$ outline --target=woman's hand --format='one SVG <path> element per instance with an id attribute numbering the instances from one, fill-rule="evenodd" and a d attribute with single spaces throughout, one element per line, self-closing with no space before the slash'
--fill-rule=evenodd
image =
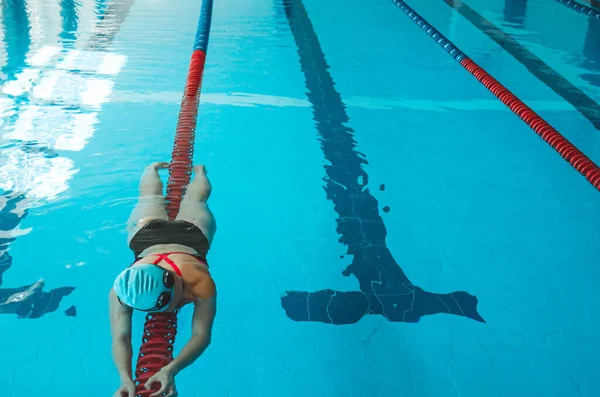
<path id="1" fill-rule="evenodd" d="M 145 388 L 149 390 L 154 383 L 160 383 L 160 389 L 155 393 L 150 395 L 152 397 L 157 397 L 162 396 L 171 397 L 175 397 L 178 395 L 176 389 L 174 381 L 174 373 L 166 367 L 162 369 L 148 380 L 145 385 Z"/>
<path id="2" fill-rule="evenodd" d="M 135 385 L 133 381 L 131 380 L 123 380 L 119 388 L 112 397 L 135 397 Z"/>

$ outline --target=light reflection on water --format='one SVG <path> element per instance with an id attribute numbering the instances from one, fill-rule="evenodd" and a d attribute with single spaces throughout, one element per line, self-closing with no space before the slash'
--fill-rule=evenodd
<path id="1" fill-rule="evenodd" d="M 20 65 L 17 61 L 4 63 L 3 74 L 7 78 L 1 88 L 3 96 L 0 105 L 1 128 L 0 133 L 0 189 L 26 195 L 30 206 L 37 206 L 54 199 L 68 189 L 68 180 L 78 171 L 67 153 L 56 153 L 82 150 L 93 135 L 101 105 L 109 99 L 114 85 L 114 79 L 126 62 L 126 57 L 108 51 L 131 5 L 132 1 L 112 3 L 112 7 L 99 8 L 104 2 L 96 4 L 63 0 L 59 3 L 42 3 L 46 6 L 42 11 L 36 3 L 4 3 L 5 37 L 18 37 L 15 32 L 30 32 L 28 43 L 6 41 L 6 54 L 16 54 L 24 58 Z M 39 45 L 48 41 L 48 33 L 55 25 L 63 25 L 57 33 L 56 45 Z M 79 29 L 80 24 L 94 22 L 91 29 Z M 54 11 L 54 20 L 49 19 L 49 11 Z M 7 25 L 13 26 L 15 31 L 8 31 Z M 82 38 L 78 41 L 78 33 L 83 30 Z M 30 47 L 39 47 L 30 51 Z"/>
<path id="2" fill-rule="evenodd" d="M 113 90 L 115 79 L 126 63 L 126 57 L 111 51 L 112 44 L 134 1 L 130 0 L 117 1 L 63 0 L 50 2 L 6 0 L 0 7 L 2 27 L 0 54 L 0 187 L 0 277 L 12 264 L 9 247 L 16 237 L 32 231 L 18 226 L 29 209 L 54 201 L 69 189 L 69 180 L 79 172 L 69 154 L 83 149 L 93 136 L 102 104 L 108 101 Z M 56 310 L 61 299 L 72 292 L 72 287 L 62 287 L 43 293 L 43 278 L 33 284 L 15 288 L 0 288 L 0 313 L 15 313 L 22 317 L 38 317 L 48 312 Z"/>

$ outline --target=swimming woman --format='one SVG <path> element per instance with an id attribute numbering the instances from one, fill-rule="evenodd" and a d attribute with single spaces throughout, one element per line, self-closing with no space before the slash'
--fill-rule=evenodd
<path id="1" fill-rule="evenodd" d="M 134 263 L 118 275 L 109 293 L 109 303 L 113 358 L 122 383 L 113 397 L 135 397 L 135 388 L 132 375 L 131 317 L 134 310 L 145 312 L 173 312 L 188 304 L 194 304 L 191 338 L 174 360 L 149 379 L 145 386 L 148 390 L 154 383 L 160 383 L 160 389 L 153 396 L 177 397 L 174 376 L 197 359 L 210 344 L 212 327 L 216 311 L 216 287 L 209 271 L 206 257 L 216 230 L 216 220 L 206 204 L 212 190 L 203 165 L 194 167 L 195 176 L 182 199 L 177 217 L 173 222 L 168 219 L 163 192 L 163 186 L 158 173 L 160 169 L 168 168 L 168 163 L 156 162 L 146 168 L 140 181 L 138 201 L 128 221 L 128 243 L 135 256 Z"/>

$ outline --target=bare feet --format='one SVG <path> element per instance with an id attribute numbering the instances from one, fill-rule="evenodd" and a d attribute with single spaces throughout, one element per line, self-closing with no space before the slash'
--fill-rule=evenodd
<path id="1" fill-rule="evenodd" d="M 206 202 L 211 194 L 212 188 L 211 184 L 207 177 L 207 173 L 206 169 L 204 165 L 197 165 L 193 167 L 195 175 L 188 188 L 188 195 L 191 190 L 193 192 L 189 197 L 193 197 L 197 200 L 202 202 Z"/>
<path id="2" fill-rule="evenodd" d="M 165 169 L 169 167 L 169 163 L 167 162 L 154 162 L 147 167 L 150 168 L 151 168 L 157 171 L 160 169 Z"/>
<path id="3" fill-rule="evenodd" d="M 206 172 L 206 167 L 203 165 L 197 165 L 193 167 L 195 173 L 198 174 L 202 174 L 206 175 L 207 171 Z"/>

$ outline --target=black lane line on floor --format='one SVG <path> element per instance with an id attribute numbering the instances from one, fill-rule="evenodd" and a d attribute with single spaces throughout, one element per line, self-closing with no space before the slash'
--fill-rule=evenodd
<path id="1" fill-rule="evenodd" d="M 467 317 L 477 321 L 484 322 L 477 310 L 477 298 L 464 291 L 440 294 L 425 291 L 411 282 L 395 260 L 386 244 L 387 231 L 379 212 L 379 202 L 371 195 L 368 186 L 369 177 L 361 166 L 367 163 L 366 156 L 355 150 L 354 131 L 346 125 L 349 119 L 340 95 L 337 91 L 317 36 L 301 0 L 284 0 L 283 5 L 288 22 L 295 41 L 319 138 L 324 157 L 330 164 L 325 166 L 326 175 L 324 188 L 328 199 L 332 201 L 337 215 L 337 231 L 341 236 L 339 241 L 348 246 L 348 254 L 353 256 L 352 262 L 342 274 L 357 277 L 360 291 L 337 291 L 329 289 L 314 292 L 298 291 L 288 291 L 280 300 L 288 317 L 296 321 L 314 321 L 339 325 L 355 323 L 368 314 L 379 314 L 394 322 L 417 322 L 422 316 L 444 313 Z"/>

